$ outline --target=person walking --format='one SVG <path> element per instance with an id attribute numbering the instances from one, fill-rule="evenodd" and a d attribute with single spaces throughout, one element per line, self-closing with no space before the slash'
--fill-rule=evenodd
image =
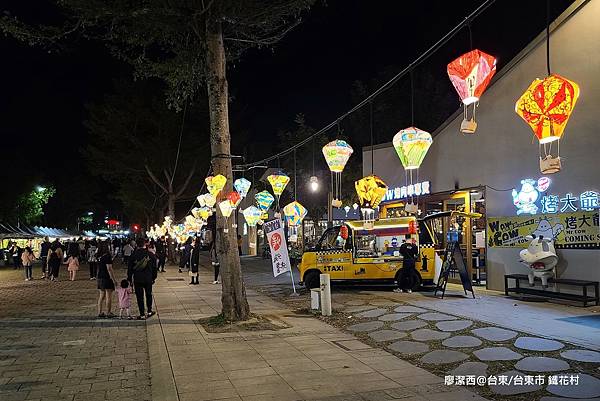
<path id="1" fill-rule="evenodd" d="M 68 258 L 65 264 L 67 265 L 67 269 L 69 273 L 69 277 L 70 281 L 75 281 L 76 275 L 76 273 L 79 269 L 80 265 L 79 261 L 78 248 L 74 248 L 72 253 Z M 77 251 L 74 250 L 77 249 Z"/>
<path id="2" fill-rule="evenodd" d="M 200 237 L 196 237 L 191 254 L 191 269 L 190 273 L 191 279 L 190 285 L 195 285 L 199 284 L 199 258 L 200 254 L 201 242 Z"/>
<path id="3" fill-rule="evenodd" d="M 242 248 L 243 240 L 241 235 L 239 233 L 237 236 L 237 240 L 238 252 L 241 257 L 242 255 Z"/>
<path id="4" fill-rule="evenodd" d="M 156 243 L 156 253 L 158 265 L 157 266 L 157 270 L 161 272 L 165 272 L 165 265 L 167 254 L 167 247 L 164 236 L 161 236 L 159 240 Z"/>
<path id="5" fill-rule="evenodd" d="M 48 255 L 48 262 L 47 260 L 49 274 L 48 278 L 52 281 L 58 281 L 60 266 L 63 261 L 63 251 L 57 239 L 52 245 L 50 251 Z"/>
<path id="6" fill-rule="evenodd" d="M 192 238 L 188 237 L 182 248 L 182 252 L 179 264 L 179 273 L 182 273 L 182 268 L 187 268 L 189 272 L 190 265 L 190 261 L 192 246 Z"/>
<path id="7" fill-rule="evenodd" d="M 91 241 L 90 241 L 87 253 L 87 258 L 89 266 L 90 278 L 90 280 L 96 280 L 97 270 L 97 243 L 95 239 Z"/>
<path id="8" fill-rule="evenodd" d="M 99 318 L 110 318 L 114 317 L 112 310 L 112 296 L 115 289 L 115 279 L 113 271 L 113 259 L 107 241 L 103 241 L 98 244 L 97 256 L 98 254 L 97 286 L 99 293 L 97 308 Z M 106 310 L 106 315 L 104 312 L 104 307 Z"/>
<path id="9" fill-rule="evenodd" d="M 35 257 L 31 248 L 31 247 L 27 246 L 24 250 L 21 256 L 22 266 L 23 264 L 25 275 L 25 281 L 29 281 L 33 280 L 32 269 L 33 263 L 35 259 Z"/>
<path id="10" fill-rule="evenodd" d="M 133 283 L 134 293 L 135 291 L 139 312 L 138 319 L 146 319 L 156 313 L 152 309 L 152 286 L 157 276 L 157 257 L 145 247 L 145 240 L 142 238 L 137 238 L 137 248 L 130 257 L 129 262 L 127 276 L 129 282 Z M 144 306 L 144 297 L 146 303 Z"/>
<path id="11" fill-rule="evenodd" d="M 120 287 L 116 289 L 118 297 L 120 311 L 119 314 L 119 318 L 122 319 L 125 312 L 128 319 L 132 319 L 130 308 L 131 306 L 131 298 L 132 290 L 128 280 L 125 279 L 120 282 Z"/>
<path id="12" fill-rule="evenodd" d="M 11 247 L 9 249 L 9 254 L 11 255 L 13 264 L 13 269 L 16 270 L 21 266 L 21 261 L 22 251 L 20 247 L 18 246 L 16 242 L 13 242 Z"/>
<path id="13" fill-rule="evenodd" d="M 218 279 L 220 271 L 220 264 L 218 258 L 218 254 L 217 254 L 215 241 L 213 240 L 212 244 L 211 242 L 210 255 L 211 263 L 213 267 L 214 271 L 214 279 L 213 284 L 219 284 L 219 280 Z"/>
<path id="14" fill-rule="evenodd" d="M 131 243 L 128 241 L 123 247 L 123 262 L 125 266 L 128 266 L 128 262 L 134 249 Z"/>
<path id="15" fill-rule="evenodd" d="M 44 237 L 44 242 L 42 242 L 40 249 L 40 257 L 42 264 L 42 274 L 41 279 L 44 279 L 51 274 L 48 271 L 48 254 L 50 250 L 51 244 L 48 237 L 46 237 L 48 236 Z"/>

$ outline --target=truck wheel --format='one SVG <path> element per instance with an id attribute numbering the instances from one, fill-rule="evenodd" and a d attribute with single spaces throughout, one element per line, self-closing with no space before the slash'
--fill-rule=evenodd
<path id="1" fill-rule="evenodd" d="M 304 277 L 304 282 L 305 286 L 307 289 L 311 289 L 319 287 L 320 283 L 320 273 L 315 271 L 309 271 Z"/>
<path id="2" fill-rule="evenodd" d="M 420 274 L 414 269 L 402 269 L 397 272 L 395 279 L 397 285 L 400 289 L 403 279 L 410 289 L 416 291 L 420 287 L 422 282 Z"/>

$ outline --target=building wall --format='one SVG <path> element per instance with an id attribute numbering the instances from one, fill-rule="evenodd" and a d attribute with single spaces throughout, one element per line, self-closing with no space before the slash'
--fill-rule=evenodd
<path id="1" fill-rule="evenodd" d="M 514 111 L 515 102 L 535 78 L 544 78 L 546 74 L 545 57 L 545 42 L 539 42 L 515 57 L 516 61 L 498 73 L 503 75 L 483 94 L 477 113 L 478 127 L 475 135 L 464 135 L 459 132 L 462 113 L 434 135 L 434 141 L 419 171 L 419 180 L 430 180 L 432 193 L 487 184 L 486 207 L 488 216 L 513 216 L 515 212 L 510 192 L 513 187 L 518 189 L 521 178 L 539 178 L 538 143 L 531 130 Z M 558 19 L 559 24 L 551 35 L 551 70 L 580 84 L 581 94 L 561 141 L 562 172 L 552 175 L 552 193 L 563 194 L 570 192 L 577 194 L 589 189 L 600 191 L 600 174 L 598 152 L 600 148 L 600 35 L 600 1 L 589 1 L 569 17 L 565 17 L 569 10 Z M 600 250 L 559 250 L 561 260 L 558 270 L 562 277 L 600 281 Z M 519 263 L 518 248 L 489 248 L 488 253 L 488 287 L 503 290 L 503 274 L 515 272 L 526 273 L 526 268 Z M 404 184 L 404 172 L 391 143 L 374 149 L 375 171 L 390 187 Z M 363 172 L 371 174 L 371 149 L 365 149 L 363 155 Z M 440 79 L 447 79 L 445 71 L 440 71 Z M 493 48 L 483 50 L 493 55 Z"/>

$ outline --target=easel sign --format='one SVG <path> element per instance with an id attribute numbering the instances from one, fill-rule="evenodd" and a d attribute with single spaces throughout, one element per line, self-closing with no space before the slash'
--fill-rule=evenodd
<path id="1" fill-rule="evenodd" d="M 466 296 L 468 291 L 472 292 L 472 297 L 475 298 L 474 290 L 468 272 L 463 255 L 458 242 L 453 241 L 448 243 L 444 254 L 444 258 L 440 274 L 434 294 L 435 297 L 440 290 L 441 294 L 441 298 L 443 299 L 451 270 L 454 268 L 458 271 L 465 294 Z"/>

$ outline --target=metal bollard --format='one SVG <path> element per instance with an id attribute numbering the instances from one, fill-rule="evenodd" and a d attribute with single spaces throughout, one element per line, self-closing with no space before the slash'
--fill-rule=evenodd
<path id="1" fill-rule="evenodd" d="M 321 274 L 320 277 L 321 301 L 321 311 L 323 316 L 331 316 L 332 314 L 331 297 L 330 274 Z"/>

